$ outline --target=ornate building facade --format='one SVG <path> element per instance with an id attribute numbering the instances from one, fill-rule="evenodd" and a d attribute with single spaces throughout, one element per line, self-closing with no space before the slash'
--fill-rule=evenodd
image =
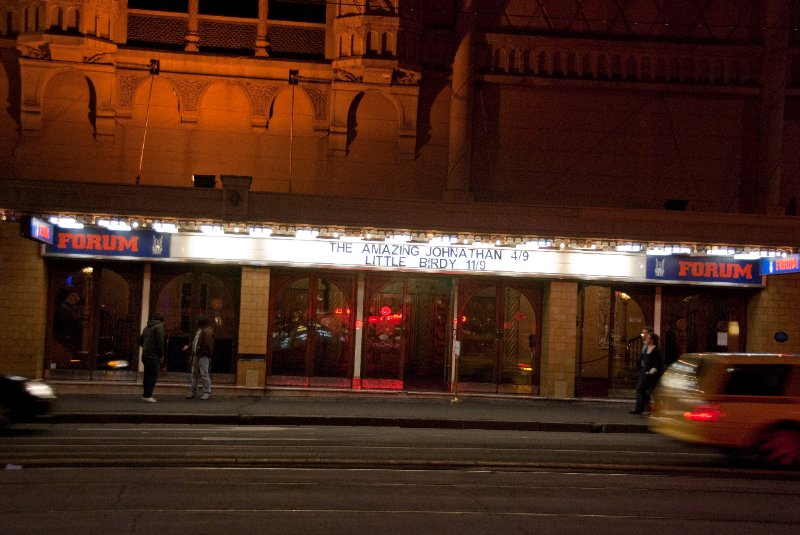
<path id="1" fill-rule="evenodd" d="M 131 384 L 141 380 L 135 338 L 150 312 L 164 312 L 172 338 L 166 379 L 182 380 L 186 356 L 180 352 L 198 314 L 213 316 L 218 336 L 217 382 L 236 388 L 317 387 L 515 392 L 553 397 L 623 395 L 631 386 L 641 327 L 653 324 L 670 354 L 695 350 L 792 351 L 800 330 L 794 318 L 800 279 L 791 273 L 773 274 L 771 260 L 793 261 L 798 248 L 797 200 L 800 193 L 800 4 L 795 0 L 569 0 L 251 0 L 232 2 L 209 0 L 4 0 L 0 6 L 0 174 L 1 301 L 10 319 L 0 333 L 10 344 L 0 369 L 78 384 L 100 380 Z M 29 236 L 31 218 L 53 228 L 45 246 L 19 236 L 21 223 Z"/>

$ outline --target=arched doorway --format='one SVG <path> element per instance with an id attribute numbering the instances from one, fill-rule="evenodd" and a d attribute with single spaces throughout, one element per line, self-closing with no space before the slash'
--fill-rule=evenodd
<path id="1" fill-rule="evenodd" d="M 211 363 L 211 373 L 221 374 L 221 382 L 232 382 L 237 351 L 240 272 L 238 267 L 214 266 L 169 266 L 155 265 L 152 272 L 151 297 L 151 313 L 159 312 L 164 315 L 168 337 L 165 380 L 181 380 L 182 376 L 169 377 L 171 373 L 186 374 L 188 364 L 188 352 L 183 349 L 188 345 L 195 330 L 197 317 L 203 315 L 208 319 L 214 331 L 215 342 L 214 353 Z"/>
<path id="2" fill-rule="evenodd" d="M 86 262 L 50 262 L 49 313 L 46 343 L 46 377 L 62 377 L 117 380 L 135 380 L 138 367 L 138 336 L 142 267 L 118 263 Z"/>
<path id="3" fill-rule="evenodd" d="M 361 375 L 362 387 L 415 390 L 446 390 L 448 383 L 448 332 L 451 283 L 449 278 L 370 274 L 367 279 L 363 337 L 363 353 Z"/>
<path id="4" fill-rule="evenodd" d="M 460 356 L 458 362 L 458 390 L 465 391 L 538 393 L 540 369 L 541 287 L 537 284 L 506 281 L 463 281 L 459 287 L 458 339 L 460 343 Z"/>
<path id="5" fill-rule="evenodd" d="M 638 377 L 637 365 L 642 346 L 641 332 L 647 326 L 653 327 L 654 289 L 646 286 L 621 286 L 581 285 L 580 292 L 579 356 L 576 383 L 577 396 L 586 397 L 630 396 L 635 388 Z"/>
<path id="6" fill-rule="evenodd" d="M 330 386 L 349 387 L 351 383 L 353 346 L 352 342 L 355 280 L 354 276 L 331 273 L 310 273 L 306 272 L 278 273 L 273 272 L 271 280 L 268 384 L 276 384 L 302 386 Z"/>

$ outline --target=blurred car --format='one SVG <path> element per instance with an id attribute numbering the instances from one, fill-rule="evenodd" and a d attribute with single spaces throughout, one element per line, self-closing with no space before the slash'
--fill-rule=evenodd
<path id="1" fill-rule="evenodd" d="M 10 423 L 30 420 L 42 414 L 49 412 L 56 397 L 52 388 L 47 384 L 41 381 L 13 375 L 0 374 L 0 425 L 6 425 Z"/>
<path id="2" fill-rule="evenodd" d="M 651 430 L 683 441 L 714 446 L 755 455 L 772 464 L 784 466 L 800 466 L 800 355 L 727 353 L 695 353 L 683 355 L 665 371 L 653 395 L 653 410 L 649 421 Z"/>

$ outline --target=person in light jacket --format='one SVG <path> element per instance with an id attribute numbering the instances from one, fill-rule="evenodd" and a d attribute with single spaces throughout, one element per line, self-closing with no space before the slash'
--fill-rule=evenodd
<path id="1" fill-rule="evenodd" d="M 211 397 L 211 392 L 210 363 L 213 356 L 214 346 L 214 333 L 212 328 L 205 316 L 198 316 L 197 321 L 197 327 L 190 346 L 185 346 L 184 350 L 189 349 L 189 356 L 191 383 L 189 392 L 186 398 L 189 399 L 196 397 L 197 392 L 198 382 L 202 382 L 202 394 L 200 399 L 207 400 Z"/>

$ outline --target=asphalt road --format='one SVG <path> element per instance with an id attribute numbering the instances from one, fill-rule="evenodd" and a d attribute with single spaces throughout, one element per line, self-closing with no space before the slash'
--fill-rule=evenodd
<path id="1" fill-rule="evenodd" d="M 5 468 L 0 474 L 0 534 L 78 533 L 83 534 L 258 533 L 305 534 L 496 533 L 723 533 L 800 533 L 798 472 L 776 471 L 736 461 L 713 451 L 688 447 L 656 435 L 343 427 L 282 427 L 167 425 L 36 425 L 0 430 L 0 458 Z"/>
<path id="2" fill-rule="evenodd" d="M 699 473 L 706 471 L 740 473 L 744 471 L 764 476 L 791 477 L 794 473 L 772 472 L 757 464 L 733 459 L 718 451 L 686 445 L 654 434 L 608 434 L 481 430 L 425 429 L 386 427 L 292 426 L 236 426 L 149 424 L 29 424 L 0 430 L 0 466 L 15 465 L 26 467 L 87 466 L 275 466 L 313 467 L 508 468 L 576 468 Z"/>

